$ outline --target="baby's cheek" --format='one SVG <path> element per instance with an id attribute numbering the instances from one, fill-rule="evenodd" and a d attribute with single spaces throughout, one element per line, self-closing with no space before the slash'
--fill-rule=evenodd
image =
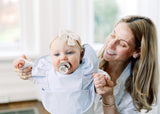
<path id="1" fill-rule="evenodd" d="M 57 66 L 60 66 L 56 63 L 52 62 L 52 64 L 55 70 L 58 71 L 59 67 Z"/>
<path id="2" fill-rule="evenodd" d="M 74 69 L 77 69 L 80 63 L 79 61 L 74 61 L 72 64 Z"/>

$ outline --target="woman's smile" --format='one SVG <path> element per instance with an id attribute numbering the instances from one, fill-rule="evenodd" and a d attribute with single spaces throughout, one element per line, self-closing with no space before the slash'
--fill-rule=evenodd
<path id="1" fill-rule="evenodd" d="M 113 56 L 117 54 L 114 52 L 114 51 L 106 49 L 106 54 L 110 56 Z"/>

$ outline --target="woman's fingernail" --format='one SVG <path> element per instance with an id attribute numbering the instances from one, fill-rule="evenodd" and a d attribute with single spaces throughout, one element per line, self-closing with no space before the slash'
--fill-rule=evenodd
<path id="1" fill-rule="evenodd" d="M 105 76 L 104 78 L 106 82 L 108 79 L 109 78 Z"/>

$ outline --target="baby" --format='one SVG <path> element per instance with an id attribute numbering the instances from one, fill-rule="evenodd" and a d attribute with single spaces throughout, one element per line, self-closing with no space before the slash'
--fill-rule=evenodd
<path id="1" fill-rule="evenodd" d="M 64 30 L 65 31 L 60 31 L 58 35 L 52 40 L 49 47 L 50 49 L 50 54 L 45 56 L 43 56 L 37 60 L 33 66 L 32 71 L 32 77 L 28 78 L 31 80 L 36 80 L 40 88 L 42 100 L 42 102 L 47 111 L 54 114 L 93 114 L 94 112 L 93 106 L 95 97 L 95 91 L 94 87 L 93 78 L 92 76 L 94 72 L 98 72 L 99 63 L 98 60 L 96 53 L 88 44 L 83 44 L 85 45 L 81 46 L 80 36 L 79 35 L 75 33 L 70 31 Z M 24 67 L 20 68 L 23 69 L 27 62 L 27 61 L 23 59 L 20 59 L 13 63 L 16 68 L 20 65 Z"/>

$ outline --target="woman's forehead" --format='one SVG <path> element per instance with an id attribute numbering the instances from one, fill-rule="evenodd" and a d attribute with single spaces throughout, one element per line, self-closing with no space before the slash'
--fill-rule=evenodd
<path id="1" fill-rule="evenodd" d="M 132 31 L 129 27 L 127 23 L 119 23 L 118 25 L 117 23 L 117 27 L 116 25 L 114 29 L 116 35 L 120 38 L 126 40 L 127 41 L 131 41 L 129 40 L 133 41 L 134 39 L 134 35 Z"/>

